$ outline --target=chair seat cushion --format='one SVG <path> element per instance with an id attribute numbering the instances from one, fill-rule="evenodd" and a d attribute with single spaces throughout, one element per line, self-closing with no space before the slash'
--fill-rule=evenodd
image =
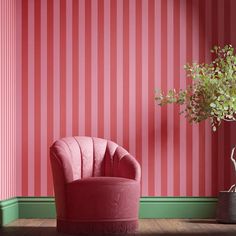
<path id="1" fill-rule="evenodd" d="M 67 204 L 68 209 L 66 209 L 67 219 L 79 221 L 84 222 L 88 222 L 125 221 L 130 221 L 137 220 L 138 212 L 140 188 L 140 185 L 138 181 L 130 179 L 117 177 L 90 177 L 71 182 L 66 184 L 67 200 L 71 203 Z"/>

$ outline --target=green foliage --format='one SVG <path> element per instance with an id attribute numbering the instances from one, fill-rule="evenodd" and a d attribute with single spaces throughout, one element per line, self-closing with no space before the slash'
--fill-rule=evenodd
<path id="1" fill-rule="evenodd" d="M 195 63 L 191 64 L 186 64 L 184 67 L 187 73 L 187 77 L 192 78 L 192 84 L 184 90 L 177 91 L 174 89 L 169 90 L 166 95 L 161 89 L 156 94 L 155 100 L 157 100 L 158 104 L 162 106 L 167 104 L 174 103 L 185 106 L 181 113 L 185 113 L 185 117 L 192 123 L 193 122 L 197 123 L 207 119 L 210 119 L 213 131 L 215 131 L 216 127 L 220 125 L 222 120 L 232 121 L 236 121 L 236 56 L 234 52 L 234 48 L 230 45 L 227 45 L 223 48 L 216 46 L 210 51 L 215 55 L 215 59 L 209 64 L 205 63 L 199 64 Z"/>

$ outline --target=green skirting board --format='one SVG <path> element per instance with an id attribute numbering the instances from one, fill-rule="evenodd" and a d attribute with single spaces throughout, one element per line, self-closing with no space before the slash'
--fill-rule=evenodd
<path id="1" fill-rule="evenodd" d="M 215 211 L 217 202 L 217 198 L 209 197 L 142 197 L 140 200 L 140 211 L 139 218 L 187 218 L 198 219 L 215 218 Z M 55 202 L 53 197 L 16 197 L 8 200 L 0 201 L 0 226 L 10 223 L 10 222 L 19 218 L 55 218 L 56 215 L 55 210 Z"/>

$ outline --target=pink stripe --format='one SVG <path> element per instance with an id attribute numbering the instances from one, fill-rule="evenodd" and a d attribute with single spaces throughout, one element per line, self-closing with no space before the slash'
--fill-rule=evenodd
<path id="1" fill-rule="evenodd" d="M 10 182 L 10 177 L 9 173 L 10 167 L 9 162 L 11 158 L 10 153 L 10 147 L 9 149 L 10 141 L 10 132 L 9 134 L 10 128 L 10 111 L 9 102 L 10 94 L 9 89 L 10 73 L 11 66 L 10 57 L 10 46 L 11 46 L 10 42 L 10 38 L 9 19 L 10 21 L 9 12 L 10 14 L 9 7 L 9 2 L 7 2 L 7 12 L 6 10 L 7 16 L 7 24 L 6 30 L 7 28 L 6 35 L 6 63 L 7 63 L 6 67 L 6 72 L 5 76 L 9 79 L 6 80 L 6 96 L 7 96 L 5 100 L 6 118 L 6 150 L 5 157 L 6 155 L 9 159 L 6 160 L 6 175 L 7 173 L 6 188 L 7 186 L 6 196 L 9 196 L 10 194 L 9 184 Z"/>
<path id="2" fill-rule="evenodd" d="M 2 21 L 3 23 L 2 18 L 2 3 L 0 0 L 0 45 L 2 48 Z M 0 116 L 0 154 L 2 157 L 2 116 Z M 0 52 L 0 76 L 2 79 L 2 49 Z M 2 198 L 2 177 L 0 174 L 0 201 Z M 0 111 L 2 111 L 2 104 L 1 106 L 2 100 L 2 96 L 0 96 Z M 2 84 L 0 79 L 0 94 L 2 94 Z M 2 160 L 0 160 L 0 171 L 2 174 Z"/>
<path id="3" fill-rule="evenodd" d="M 192 182 L 193 188 L 192 186 L 193 192 L 193 196 L 199 196 L 199 124 L 193 124 L 193 126 L 192 131 L 193 129 L 192 136 L 193 141 L 192 150 L 192 158 L 193 156 L 192 163 Z M 193 30 L 192 35 L 193 33 L 192 42 L 193 46 L 192 48 L 193 52 L 192 56 L 193 56 L 192 62 L 199 62 L 199 19 L 198 15 L 199 11 L 199 3 L 197 2 L 193 2 L 193 19 L 192 24 Z"/>
<path id="4" fill-rule="evenodd" d="M 3 32 L 3 23 L 1 22 L 5 22 L 1 19 L 3 19 L 2 15 L 3 9 L 3 3 L 1 0 L 0 5 L 0 44 L 2 48 L 3 46 L 2 47 L 3 43 L 2 36 Z M 3 139 L 2 141 L 3 135 L 2 126 L 3 122 L 3 118 L 4 117 L 0 116 L 0 151 L 0 155 L 3 156 Z M 3 68 L 2 59 L 4 62 L 3 55 L 3 50 L 1 50 L 0 53 L 0 73 L 1 79 L 3 76 Z M 3 199 L 3 178 L 1 174 L 0 177 L 0 199 Z M 3 98 L 2 93 L 3 88 L 2 87 L 2 80 L 0 80 L 0 95 L 1 93 L 0 100 L 0 108 L 2 112 L 2 102 Z M 0 170 L 2 174 L 3 168 L 3 160 L 0 160 Z"/>
<path id="5" fill-rule="evenodd" d="M 104 88 L 104 1 L 99 1 L 98 4 L 98 81 L 99 79 L 98 88 L 98 136 L 100 137 L 104 137 L 104 104 L 103 100 Z"/>
<path id="6" fill-rule="evenodd" d="M 123 29 L 123 1 L 117 1 L 117 51 L 117 142 L 121 145 L 123 145 L 123 78 Z"/>
<path id="7" fill-rule="evenodd" d="M 72 0 L 67 0 L 66 3 L 66 136 L 71 136 L 72 134 L 72 86 Z"/>
<path id="8" fill-rule="evenodd" d="M 6 62 L 5 55 L 5 47 L 6 49 L 5 40 L 5 26 L 6 25 L 2 24 L 2 38 L 2 45 L 1 56 L 4 62 L 5 60 Z M 5 116 L 2 116 L 1 131 L 1 135 L 4 137 L 2 141 L 2 155 L 5 156 L 5 135 L 4 130 Z M 5 114 L 4 100 L 5 94 L 5 86 L 4 81 L 1 80 L 2 89 L 1 93 L 3 100 L 2 98 L 1 105 L 1 109 L 4 113 L 2 114 Z M 6 12 L 5 2 L 3 2 L 2 5 L 2 11 L 1 13 L 4 24 L 6 20 L 5 17 L 5 10 Z M 2 180 L 2 198 L 4 199 L 6 193 L 5 186 L 5 182 L 6 181 Z M 5 176 L 5 166 L 4 159 L 2 159 L 2 171 L 1 169 L 2 176 Z M 2 72 L 2 76 L 5 77 L 5 65 L 3 63 Z"/>
<path id="9" fill-rule="evenodd" d="M 43 196 L 47 195 L 47 176 L 45 172 L 47 169 L 47 160 L 48 156 L 47 141 L 47 0 L 41 0 L 41 169 L 40 167 L 41 173 L 41 195 Z"/>
<path id="10" fill-rule="evenodd" d="M 22 134 L 22 125 L 21 127 L 22 121 L 22 105 L 21 103 L 22 99 L 21 94 L 22 88 L 22 84 L 21 80 L 22 70 L 21 63 L 16 63 L 16 73 L 17 77 L 16 84 L 16 98 L 17 96 L 16 103 L 16 113 L 18 118 L 16 120 L 16 140 L 21 140 Z M 21 1 L 16 1 L 16 22 L 15 20 L 16 28 L 16 34 L 17 38 L 16 43 L 16 61 L 20 61 L 22 59 L 21 50 L 21 44 L 22 46 L 21 38 L 22 40 L 21 31 L 21 20 L 22 22 L 21 13 L 22 13 L 21 9 L 22 5 L 21 6 Z M 21 183 L 22 177 L 21 179 L 22 173 L 22 156 L 21 158 L 22 149 L 21 142 L 17 141 L 19 142 L 16 142 L 16 175 L 17 179 L 16 184 L 16 194 L 21 197 L 22 191 L 22 181 Z"/>
<path id="11" fill-rule="evenodd" d="M 3 28 L 2 21 L 3 23 L 2 16 L 3 7 L 3 3 L 1 0 L 0 5 L 0 44 L 2 48 L 3 43 L 2 40 Z M 2 147 L 3 149 L 2 141 L 3 143 L 2 136 L 3 138 L 2 129 L 2 122 L 3 118 L 4 117 L 0 116 L 0 155 L 3 156 L 3 155 Z M 3 53 L 1 49 L 0 54 L 0 73 L 1 79 L 3 76 L 3 66 L 2 62 L 3 58 Z M 0 175 L 0 189 L 2 189 L 2 191 L 0 193 L 0 199 L 3 199 L 3 180 L 2 176 L 4 175 Z M 3 172 L 3 164 L 1 159 L 0 164 L 0 170 L 2 174 Z M 3 98 L 4 97 L 0 96 L 0 108 L 2 111 L 2 102 Z M 2 79 L 0 82 L 0 92 L 2 95 Z"/>
<path id="12" fill-rule="evenodd" d="M 5 188 L 6 188 L 5 197 L 7 197 L 9 193 L 8 184 L 9 179 L 8 172 L 8 161 L 9 156 L 8 149 L 8 144 L 9 140 L 8 133 L 9 128 L 8 105 L 8 92 L 8 82 L 10 78 L 9 77 L 9 64 L 10 66 L 9 59 L 9 28 L 8 30 L 9 24 L 9 20 L 8 13 L 9 15 L 8 4 L 10 2 L 7 2 L 6 5 L 6 10 L 5 14 L 6 19 L 5 32 L 5 62 L 6 60 L 5 74 L 6 78 L 4 88 L 5 86 L 5 93 L 4 91 L 5 97 L 4 102 L 5 120 L 4 134 L 5 138 L 5 151 L 4 156 L 6 156 L 8 157 L 5 161 L 5 171 L 6 175 Z"/>
<path id="13" fill-rule="evenodd" d="M 47 1 L 47 102 L 48 100 L 47 109 L 47 147 L 50 148 L 48 147 L 52 144 L 53 138 L 53 125 L 54 121 L 53 112 L 53 64 L 53 1 Z M 47 170 L 45 170 L 45 174 L 47 175 L 47 193 L 48 195 L 52 195 L 53 191 L 53 186 L 51 175 L 51 168 L 50 163 L 49 156 L 48 154 L 47 163 Z M 49 149 L 48 148 L 48 153 L 49 153 Z"/>
<path id="14" fill-rule="evenodd" d="M 168 134 L 167 139 L 167 174 L 168 178 L 167 187 L 167 194 L 171 196 L 174 192 L 174 175 L 173 177 L 174 171 L 173 173 L 174 167 L 174 151 L 173 147 L 174 145 L 174 125 L 173 127 L 174 121 L 174 111 L 173 106 L 168 106 L 167 109 L 168 114 L 167 119 L 167 130 Z M 168 42 L 167 47 L 167 62 L 169 66 L 168 65 L 167 76 L 167 85 L 168 89 L 170 89 L 174 87 L 173 80 L 174 75 L 173 68 L 173 60 L 174 44 L 173 37 L 174 39 L 173 28 L 173 0 L 169 0 L 168 2 L 167 9 L 167 28 L 168 26 L 167 35 Z"/>
<path id="15" fill-rule="evenodd" d="M 92 96 L 91 117 L 92 124 L 91 125 L 91 131 L 92 136 L 97 136 L 98 128 L 97 130 L 98 122 L 98 81 L 98 52 L 98 40 L 97 42 L 98 34 L 98 0 L 92 0 L 91 18 L 92 16 L 91 22 L 92 26 L 91 27 L 91 54 L 91 74 L 92 78 L 91 85 L 92 85 L 91 92 Z"/>
<path id="16" fill-rule="evenodd" d="M 5 124 L 6 124 L 5 128 L 6 142 L 6 149 L 5 156 L 9 157 L 6 160 L 6 197 L 10 195 L 9 184 L 10 184 L 9 167 L 9 162 L 11 157 L 9 151 L 10 150 L 9 147 L 9 132 L 10 124 L 9 120 L 10 116 L 9 111 L 10 113 L 9 100 L 9 95 L 10 97 L 9 90 L 9 80 L 11 79 L 10 76 L 10 64 L 11 66 L 10 59 L 10 39 L 9 35 L 10 31 L 9 26 L 9 0 L 7 3 L 7 9 L 6 13 L 7 17 L 6 26 L 6 75 L 5 73 L 6 78 L 9 78 L 6 80 L 5 89 L 6 93 L 5 102 L 5 110 L 6 114 L 5 115 L 6 119 Z"/>
<path id="17" fill-rule="evenodd" d="M 149 195 L 148 194 L 148 141 L 148 106 L 147 108 L 148 100 L 148 85 L 147 81 L 148 75 L 148 2 L 147 0 L 143 0 L 142 3 L 142 158 L 142 194 L 145 196 Z"/>
<path id="18" fill-rule="evenodd" d="M 211 138 L 212 140 L 211 134 L 211 130 L 209 122 L 206 122 L 205 131 L 205 157 L 206 155 L 205 162 L 205 174 L 206 178 L 205 181 L 205 185 L 206 191 L 205 189 L 206 196 L 211 196 L 212 182 L 212 167 L 211 169 L 212 164 L 211 155 L 212 155 L 211 144 Z M 208 63 L 211 59 L 211 55 L 208 53 L 210 49 L 212 46 L 210 42 L 211 42 L 211 16 L 212 12 L 210 3 L 212 2 L 208 1 L 207 1 L 205 6 L 206 18 L 206 38 L 209 40 L 206 40 L 205 45 L 206 56 L 206 60 Z"/>
<path id="19" fill-rule="evenodd" d="M 54 0 L 53 5 L 54 6 L 53 13 L 53 44 L 54 48 L 53 49 L 53 65 L 54 63 L 53 70 L 53 76 L 54 74 L 53 83 L 53 89 L 54 87 L 53 95 L 53 99 L 54 105 L 53 103 L 54 125 L 53 129 L 54 135 L 54 140 L 57 140 L 60 136 L 60 19 L 60 4 L 59 0 Z"/>
<path id="20" fill-rule="evenodd" d="M 79 92 L 80 96 L 79 103 L 79 135 L 84 135 L 85 133 L 85 62 L 85 13 L 85 0 L 81 0 L 80 2 L 79 0 Z"/>
<path id="21" fill-rule="evenodd" d="M 187 144 L 186 149 L 187 158 L 186 160 L 187 164 L 186 173 L 187 171 L 187 176 L 186 180 L 187 184 L 187 194 L 188 196 L 192 196 L 192 143 L 193 145 L 192 136 L 192 127 L 190 123 L 186 120 L 187 125 L 186 126 L 186 140 Z M 188 61 L 192 61 L 192 30 L 193 32 L 192 25 L 192 8 L 193 2 L 191 1 L 186 1 L 186 27 L 187 25 L 186 32 L 186 60 Z M 191 80 L 186 79 L 186 85 L 188 86 L 192 84 Z"/>
<path id="22" fill-rule="evenodd" d="M 181 42 L 180 47 L 180 67 L 181 65 L 180 74 L 180 88 L 182 89 L 186 88 L 185 76 L 185 72 L 183 68 L 183 66 L 186 62 L 186 1 L 184 1 L 186 0 L 180 1 L 180 41 Z M 184 118 L 185 117 L 181 117 L 180 122 L 180 147 L 181 145 L 180 152 L 180 174 L 181 172 L 180 181 L 180 195 L 182 196 L 186 196 L 186 177 L 187 179 L 186 172 L 186 122 Z M 182 106 L 180 110 L 184 109 Z"/>
<path id="23" fill-rule="evenodd" d="M 11 2 L 9 1 L 9 43 L 9 51 L 8 49 L 9 54 L 8 59 L 9 57 L 9 76 L 10 80 L 8 82 L 8 107 L 9 111 L 8 120 L 9 124 L 8 142 L 8 155 L 10 156 L 8 164 L 8 169 L 9 181 L 8 185 L 9 193 L 10 196 L 12 193 L 12 185 L 16 184 L 12 182 L 12 178 L 11 174 L 13 166 L 12 163 L 13 156 L 12 155 L 12 149 L 11 145 L 12 145 L 11 141 L 12 133 L 12 109 L 13 109 L 11 101 L 12 89 L 11 91 L 12 76 L 12 72 L 11 70 L 13 66 L 12 63 L 12 34 L 11 16 L 12 18 L 11 13 L 12 8 L 11 6 Z"/>
<path id="24" fill-rule="evenodd" d="M 34 47 L 34 1 L 29 1 L 28 8 L 28 15 L 29 19 L 28 24 L 29 29 L 28 34 L 28 56 L 29 60 L 28 65 L 28 76 L 29 80 L 28 89 L 28 97 L 29 95 L 28 103 L 28 107 L 29 111 L 28 116 L 28 139 L 29 137 L 28 144 L 28 154 L 29 158 L 34 156 L 34 104 L 34 52 L 35 54 Z M 28 170 L 28 174 L 30 177 L 29 179 L 28 177 L 29 195 L 32 196 L 34 195 L 34 158 L 30 158 L 29 159 Z"/>
<path id="25" fill-rule="evenodd" d="M 1 108 L 3 112 L 2 122 L 1 126 L 2 130 L 2 135 L 4 138 L 2 141 L 2 152 L 3 156 L 6 156 L 5 149 L 6 149 L 5 146 L 6 139 L 5 134 L 5 124 L 6 120 L 5 113 L 5 90 L 5 80 L 3 80 L 2 83 L 2 89 L 1 93 L 3 98 L 1 105 L 2 106 Z M 6 61 L 6 24 L 3 24 L 2 27 L 2 44 L 3 46 L 1 52 L 2 50 L 2 55 L 3 61 Z M 6 180 L 5 182 L 3 178 L 2 185 L 2 198 L 4 199 L 6 196 Z M 3 4 L 3 8 L 2 12 L 3 22 L 6 23 L 6 5 L 4 1 Z M 5 158 L 3 158 L 2 161 L 2 176 L 6 176 L 5 169 Z M 6 67 L 7 63 L 4 65 L 3 63 L 2 74 L 3 78 L 6 77 Z"/>
<path id="26" fill-rule="evenodd" d="M 16 77 L 16 71 L 17 65 L 16 60 L 17 62 L 16 52 L 17 48 L 16 47 L 16 34 L 17 30 L 16 25 L 16 14 L 17 16 L 16 7 L 16 2 L 13 2 L 13 8 L 14 6 L 13 15 L 13 22 L 14 32 L 13 36 L 14 50 L 14 56 L 15 70 L 13 70 L 13 75 L 15 79 L 14 83 L 14 87 L 13 89 L 16 96 L 13 98 L 14 108 L 14 116 L 15 114 L 14 123 L 14 134 L 13 138 L 14 142 L 14 147 L 16 147 L 17 147 L 17 142 L 16 144 L 17 136 L 17 128 L 16 123 L 17 123 L 16 119 L 17 115 L 16 111 L 17 107 L 16 98 L 17 97 L 19 99 L 16 94 L 17 94 L 16 89 L 17 80 Z M 15 181 L 14 191 L 15 191 L 14 195 L 17 196 L 17 168 L 17 153 L 16 148 L 14 150 L 14 158 L 15 156 L 14 164 L 14 168 L 13 177 Z"/>
<path id="27" fill-rule="evenodd" d="M 7 107 L 8 99 L 8 90 L 7 85 L 9 78 L 9 68 L 8 53 L 9 48 L 8 43 L 9 43 L 8 34 L 8 2 L 6 2 L 5 21 L 5 46 L 4 55 L 6 64 L 5 67 L 5 71 L 4 75 L 7 79 L 4 82 L 4 106 L 3 104 L 5 114 L 4 117 L 4 125 L 5 123 L 4 129 L 4 133 L 5 139 L 4 144 L 4 156 L 7 156 L 8 158 L 7 159 L 6 157 L 4 166 L 6 179 L 5 180 L 5 197 L 6 199 L 9 193 L 8 190 L 8 183 L 9 179 L 8 172 L 8 159 L 9 158 L 8 151 L 8 132 L 7 134 L 8 128 L 8 105 Z"/>
<path id="28" fill-rule="evenodd" d="M 135 99 L 136 99 L 135 95 L 136 79 L 135 65 L 136 59 L 135 61 L 136 55 L 135 48 L 136 46 L 135 41 L 136 43 L 135 32 L 135 24 L 136 26 L 135 17 L 135 11 L 136 7 L 135 0 L 130 0 L 129 3 L 129 135 L 129 150 L 132 155 L 136 156 L 135 149 L 135 139 L 136 133 L 135 131 L 136 127 L 136 123 L 135 116 L 132 114 L 136 114 L 136 110 L 135 109 L 136 103 Z"/>
<path id="29" fill-rule="evenodd" d="M 9 128 L 9 109 L 8 111 L 9 105 L 9 92 L 8 87 L 9 79 L 9 68 L 10 64 L 9 57 L 9 48 L 10 50 L 9 41 L 9 11 L 8 6 L 9 2 L 7 2 L 6 7 L 6 32 L 5 36 L 6 38 L 6 52 L 5 56 L 6 66 L 6 71 L 5 75 L 7 79 L 8 78 L 5 82 L 5 97 L 4 101 L 5 119 L 5 148 L 6 148 L 4 157 L 5 156 L 7 156 L 5 167 L 6 171 L 6 181 L 5 179 L 6 185 L 6 189 L 5 196 L 6 198 L 9 194 L 9 157 L 10 159 L 9 152 L 9 146 L 8 148 L 9 142 L 9 132 L 8 134 Z"/>
<path id="30" fill-rule="evenodd" d="M 1 19 L 3 19 L 3 15 L 4 7 L 3 2 L 0 2 L 1 12 L 1 16 L 0 14 L 1 20 L 0 18 L 1 32 L 0 30 L 1 39 L 0 37 L 1 47 L 3 47 L 3 41 L 3 23 L 1 22 L 5 22 Z M 3 122 L 3 118 L 1 115 L 0 122 L 1 120 L 0 127 L 1 141 L 0 146 L 1 156 L 3 156 L 3 139 L 2 141 L 3 133 L 2 127 Z M 0 184 L 1 182 L 0 196 L 2 200 L 4 198 L 3 193 L 4 193 L 3 188 L 3 179 L 2 177 L 3 175 L 0 176 L 1 179 Z M 3 73 L 3 64 L 1 63 L 1 64 L 0 67 L 1 78 L 2 78 L 4 74 Z M 0 89 L 1 95 L 2 95 L 3 85 L 2 79 L 0 82 Z M 0 106 L 1 112 L 3 109 L 2 104 L 3 96 L 2 96 L 0 98 Z M 1 50 L 0 53 L 1 61 L 2 63 L 2 59 L 4 62 L 3 54 L 3 50 Z M 1 165 L 1 173 L 3 173 L 3 160 L 0 161 Z"/>
<path id="31" fill-rule="evenodd" d="M 110 139 L 110 1 L 108 0 L 104 0 L 104 136 L 106 139 Z"/>
<path id="32" fill-rule="evenodd" d="M 11 62 L 14 66 L 14 70 L 11 70 L 12 79 L 11 82 L 11 95 L 12 93 L 11 100 L 12 107 L 11 118 L 11 134 L 12 132 L 11 138 L 11 142 L 14 147 L 14 149 L 11 149 L 12 159 L 11 167 L 12 165 L 10 176 L 11 174 L 12 182 L 14 184 L 11 184 L 12 190 L 12 192 L 16 197 L 15 192 L 16 187 L 15 168 L 16 162 L 15 143 L 15 139 L 16 135 L 15 130 L 15 123 L 16 119 L 15 108 L 16 110 L 15 103 L 16 98 L 15 87 L 16 78 L 15 75 L 15 63 L 16 65 L 15 50 L 16 50 L 15 45 L 16 41 L 15 40 L 15 23 L 14 25 L 15 17 L 15 4 L 12 0 L 11 3 L 11 45 L 12 51 L 11 56 L 12 54 L 11 61 Z"/>
<path id="33" fill-rule="evenodd" d="M 91 0 L 87 0 L 86 2 L 85 0 L 85 135 L 87 136 L 91 136 Z"/>
<path id="34" fill-rule="evenodd" d="M 154 60 L 155 56 L 153 48 L 155 47 L 154 34 L 154 15 L 155 13 L 154 0 L 150 0 L 152 1 L 149 1 L 148 12 L 148 55 L 149 59 L 148 68 L 148 104 L 147 103 L 148 109 L 148 117 L 149 115 L 148 124 L 148 177 L 149 181 L 148 186 L 149 196 L 153 196 L 155 191 L 154 186 L 155 186 L 154 171 L 154 165 L 155 159 L 154 161 L 155 149 L 154 150 L 155 142 L 155 135 L 153 131 L 155 126 L 154 115 L 154 108 L 155 102 L 152 95 L 153 95 L 153 89 L 155 84 L 154 79 Z"/>
<path id="35" fill-rule="evenodd" d="M 110 6 L 110 49 L 111 47 L 110 55 L 110 136 L 111 140 L 115 141 L 116 143 L 117 139 L 117 126 L 116 128 L 117 122 L 117 71 L 117 42 L 117 28 L 116 30 L 117 24 L 117 1 L 115 0 L 116 1 L 111 1 Z"/>
<path id="36" fill-rule="evenodd" d="M 7 1 L 5 4 L 5 12 L 3 13 L 6 25 L 5 23 L 4 28 L 4 50 L 4 54 L 3 56 L 6 63 L 4 67 L 4 77 L 8 78 L 7 79 L 3 81 L 3 85 L 4 91 L 2 91 L 3 97 L 3 109 L 4 113 L 3 126 L 4 144 L 3 148 L 4 151 L 3 156 L 7 156 L 7 136 L 6 132 L 7 128 L 7 120 L 6 101 L 7 94 L 6 87 L 7 80 L 9 79 L 8 76 L 7 71 L 8 73 L 8 67 L 9 63 L 7 61 L 7 46 L 8 41 L 7 36 Z M 4 166 L 3 176 L 6 176 L 6 180 L 4 182 L 4 198 L 6 198 L 8 193 L 7 192 L 7 182 L 8 178 L 7 173 L 7 159 L 4 158 L 3 166 Z"/>
<path id="37" fill-rule="evenodd" d="M 161 127 L 161 107 L 156 105 L 155 108 L 155 161 L 155 170 L 154 168 L 155 174 L 155 195 L 160 196 L 161 194 L 161 131 L 160 133 Z M 160 55 L 161 47 L 161 1 L 157 0 L 155 2 L 155 40 L 156 44 L 155 49 L 155 88 L 161 88 L 161 53 Z"/>
<path id="38" fill-rule="evenodd" d="M 0 5 L 0 44 L 2 48 L 3 42 L 2 38 L 3 30 L 3 19 L 2 15 L 3 7 L 3 3 L 1 0 Z M 0 142 L 0 154 L 2 157 L 3 153 L 3 139 L 2 141 L 3 135 L 2 126 L 3 122 L 3 118 L 4 117 L 0 116 Z M 3 68 L 2 59 L 4 62 L 3 55 L 3 50 L 1 50 L 0 53 L 0 73 L 1 79 L 3 76 Z M 3 179 L 1 174 L 0 179 L 0 199 L 3 199 Z M 0 108 L 2 112 L 2 104 L 3 96 L 0 96 Z M 0 160 L 0 170 L 2 174 L 3 165 L 2 160 Z M 0 94 L 2 94 L 2 80 L 0 80 Z"/>

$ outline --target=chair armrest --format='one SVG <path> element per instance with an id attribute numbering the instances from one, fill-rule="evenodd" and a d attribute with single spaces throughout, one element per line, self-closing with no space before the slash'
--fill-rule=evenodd
<path id="1" fill-rule="evenodd" d="M 118 172 L 119 177 L 122 177 L 137 180 L 135 181 L 140 181 L 141 177 L 141 170 L 140 166 L 138 162 L 134 157 L 129 154 L 125 154 L 121 159 L 119 163 Z"/>

